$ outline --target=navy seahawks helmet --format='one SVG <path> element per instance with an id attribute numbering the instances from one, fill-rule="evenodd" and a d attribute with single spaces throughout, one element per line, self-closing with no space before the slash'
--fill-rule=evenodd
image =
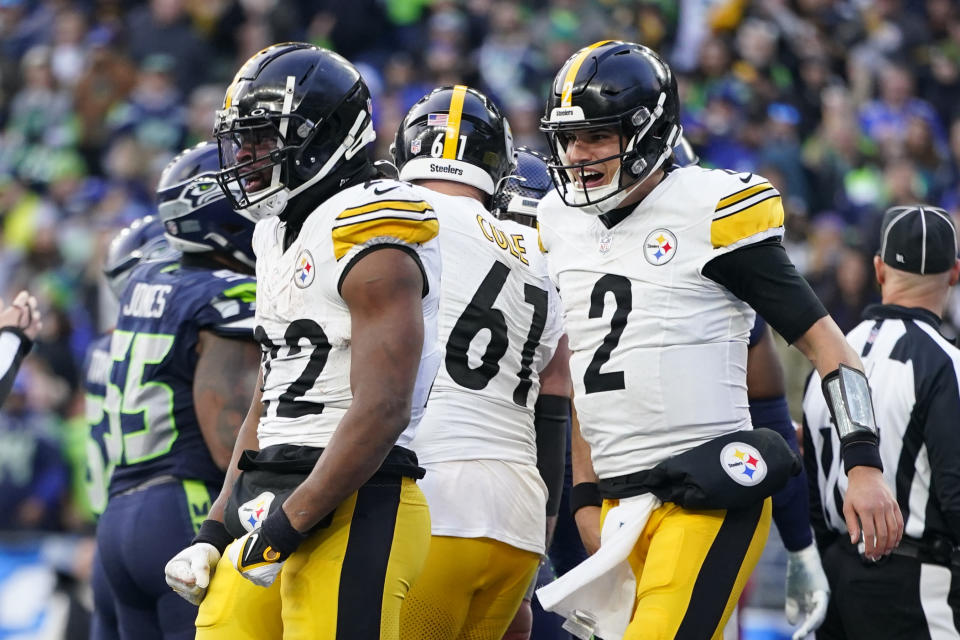
<path id="1" fill-rule="evenodd" d="M 185 253 L 215 252 L 234 259 L 252 268 L 255 264 L 255 257 L 252 247 L 252 239 L 255 222 L 247 212 L 233 210 L 216 178 L 219 168 L 219 156 L 217 143 L 204 142 L 182 152 L 169 163 L 161 175 L 157 191 L 158 212 L 164 226 L 168 243 L 174 248 Z"/>
<path id="2" fill-rule="evenodd" d="M 119 300 L 134 267 L 144 262 L 175 258 L 177 254 L 166 242 L 163 225 L 157 216 L 148 215 L 133 222 L 118 233 L 111 242 L 108 249 L 103 271 L 111 290 Z"/>
<path id="3" fill-rule="evenodd" d="M 673 148 L 673 158 L 674 164 L 680 167 L 695 165 L 699 163 L 699 158 L 691 143 L 687 140 L 685 136 L 681 135 Z"/>
<path id="4" fill-rule="evenodd" d="M 552 157 L 549 167 L 559 193 L 566 205 L 580 208 L 587 213 L 598 215 L 617 207 L 635 187 L 652 175 L 672 153 L 673 147 L 682 131 L 679 121 L 679 98 L 675 77 L 665 62 L 653 51 L 642 45 L 619 41 L 601 41 L 580 50 L 567 60 L 555 77 L 540 128 L 547 136 Z M 604 158 L 573 164 L 565 154 L 571 131 L 613 129 L 620 137 L 620 152 Z M 593 187 L 581 186 L 589 167 L 619 158 L 619 169 L 609 184 Z"/>
<path id="5" fill-rule="evenodd" d="M 547 158 L 534 150 L 521 146 L 517 151 L 517 166 L 515 172 L 501 182 L 492 202 L 492 212 L 500 219 L 512 219 L 527 226 L 536 227 L 537 204 L 554 186 L 547 167 Z"/>
<path id="6" fill-rule="evenodd" d="M 463 85 L 440 87 L 422 98 L 409 110 L 399 128 L 391 150 L 401 180 L 438 179 L 462 183 L 477 188 L 492 197 L 500 180 L 511 173 L 515 165 L 515 153 L 509 123 L 494 103 L 481 92 Z"/>
<path id="7" fill-rule="evenodd" d="M 274 45 L 257 53 L 242 66 L 227 89 L 222 109 L 217 112 L 214 131 L 219 144 L 221 170 L 217 176 L 234 209 L 244 209 L 256 219 L 282 214 L 291 198 L 314 186 L 321 191 L 334 191 L 368 161 L 365 147 L 375 139 L 369 90 L 355 67 L 342 56 L 311 44 L 294 42 Z"/>

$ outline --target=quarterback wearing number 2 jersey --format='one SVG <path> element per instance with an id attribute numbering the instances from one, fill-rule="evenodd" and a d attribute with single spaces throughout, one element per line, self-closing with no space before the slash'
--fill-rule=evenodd
<path id="1" fill-rule="evenodd" d="M 839 396 L 850 393 L 856 407 L 870 407 L 869 392 L 859 359 L 789 259 L 781 244 L 784 214 L 778 190 L 761 176 L 688 166 L 675 168 L 669 161 L 681 133 L 677 82 L 665 62 L 645 46 L 604 40 L 579 50 L 557 73 L 540 127 L 550 140 L 555 191 L 537 207 L 542 247 L 563 302 L 578 425 L 573 436 L 587 442 L 591 459 L 579 466 L 598 480 L 579 506 L 602 506 L 599 552 L 586 562 L 596 567 L 602 559 L 622 568 L 620 588 L 587 587 L 565 578 L 539 591 L 545 608 L 566 614 L 574 624 L 603 636 L 633 639 L 718 638 L 762 550 L 770 522 L 770 497 L 799 465 L 780 438 L 752 431 L 746 387 L 747 341 L 755 310 L 834 382 L 824 388 L 837 412 L 849 410 Z M 863 411 L 841 423 L 850 425 L 844 457 L 849 467 L 857 467 L 862 492 L 856 506 L 872 554 L 874 530 L 882 550 L 897 542 L 896 503 L 878 471 L 877 432 L 872 416 Z M 591 510 L 577 524 L 595 536 L 598 525 Z M 688 487 L 697 487 L 702 500 L 691 497 Z"/>

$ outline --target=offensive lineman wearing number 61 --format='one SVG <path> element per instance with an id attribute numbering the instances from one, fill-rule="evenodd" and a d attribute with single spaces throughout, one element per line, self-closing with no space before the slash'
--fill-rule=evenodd
<path id="1" fill-rule="evenodd" d="M 870 394 L 858 357 L 789 260 L 781 244 L 784 215 L 778 192 L 763 177 L 696 167 L 671 167 L 668 159 L 680 134 L 677 87 L 671 71 L 655 53 L 641 45 L 605 40 L 578 51 L 557 73 L 542 122 L 553 156 L 550 167 L 556 188 L 537 207 L 542 249 L 562 299 L 579 432 L 591 449 L 594 496 L 575 490 L 578 503 L 604 503 L 600 550 L 580 567 L 538 592 L 543 606 L 569 617 L 579 633 L 631 639 L 718 638 L 763 548 L 770 521 L 770 496 L 799 466 L 778 435 L 751 427 L 745 381 L 748 335 L 756 311 L 811 360 L 825 381 L 824 393 L 838 427 L 850 482 L 845 511 L 851 537 L 863 535 L 870 556 L 885 554 L 899 541 L 903 525 L 897 504 L 882 480 Z"/>

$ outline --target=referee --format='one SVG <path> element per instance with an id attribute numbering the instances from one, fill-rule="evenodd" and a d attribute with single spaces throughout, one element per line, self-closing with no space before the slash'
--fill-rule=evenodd
<path id="1" fill-rule="evenodd" d="M 939 333 L 940 319 L 950 287 L 958 281 L 957 238 L 953 223 L 943 209 L 916 205 L 889 209 L 883 218 L 880 254 L 873 259 L 883 303 L 866 308 L 864 321 L 848 334 L 848 341 L 860 354 L 872 391 L 880 434 L 880 449 L 886 483 L 894 490 L 905 521 L 903 541 L 890 555 L 875 562 L 864 559 L 848 537 L 843 512 L 847 480 L 838 457 L 839 445 L 815 370 L 804 395 L 804 458 L 810 486 L 811 517 L 832 593 L 826 619 L 817 633 L 817 639 L 960 639 L 960 459 L 960 351 Z"/>
<path id="2" fill-rule="evenodd" d="M 36 299 L 25 291 L 21 291 L 15 298 L 11 306 L 5 308 L 0 299 L 0 406 L 6 400 L 23 359 L 31 349 L 34 340 L 42 327 L 41 318 Z"/>

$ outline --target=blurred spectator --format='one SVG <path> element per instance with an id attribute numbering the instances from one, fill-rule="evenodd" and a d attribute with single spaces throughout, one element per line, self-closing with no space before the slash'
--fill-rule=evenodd
<path id="1" fill-rule="evenodd" d="M 0 507 L 8 516 L 0 527 L 4 530 L 60 530 L 60 510 L 68 489 L 68 468 L 61 454 L 55 418 L 47 412 L 31 408 L 28 403 L 27 390 L 32 381 L 29 370 L 24 369 L 15 383 L 0 415 Z"/>
<path id="2" fill-rule="evenodd" d="M 184 147 L 187 134 L 186 111 L 181 101 L 182 97 L 172 74 L 176 62 L 169 54 L 150 54 L 143 60 L 140 67 L 137 82 L 127 101 L 119 104 L 110 112 L 111 134 L 114 138 L 131 137 L 148 153 L 152 152 L 168 153 L 170 157 Z"/>
<path id="3" fill-rule="evenodd" d="M 936 140 L 942 144 L 945 140 L 943 129 L 935 112 L 929 103 L 914 96 L 914 78 L 909 69 L 902 65 L 890 63 L 883 68 L 880 74 L 879 98 L 864 105 L 860 113 L 861 123 L 864 133 L 883 145 L 900 145 L 906 136 L 909 119 L 913 117 L 927 120 Z"/>
<path id="4" fill-rule="evenodd" d="M 131 11 L 128 20 L 128 35 L 127 40 L 130 54 L 137 63 L 143 64 L 149 57 L 160 54 L 173 57 L 172 62 L 167 70 L 171 73 L 176 87 L 187 93 L 208 79 L 206 75 L 212 58 L 211 52 L 206 43 L 191 25 L 182 0 L 150 0 L 147 6 L 137 7 Z"/>

